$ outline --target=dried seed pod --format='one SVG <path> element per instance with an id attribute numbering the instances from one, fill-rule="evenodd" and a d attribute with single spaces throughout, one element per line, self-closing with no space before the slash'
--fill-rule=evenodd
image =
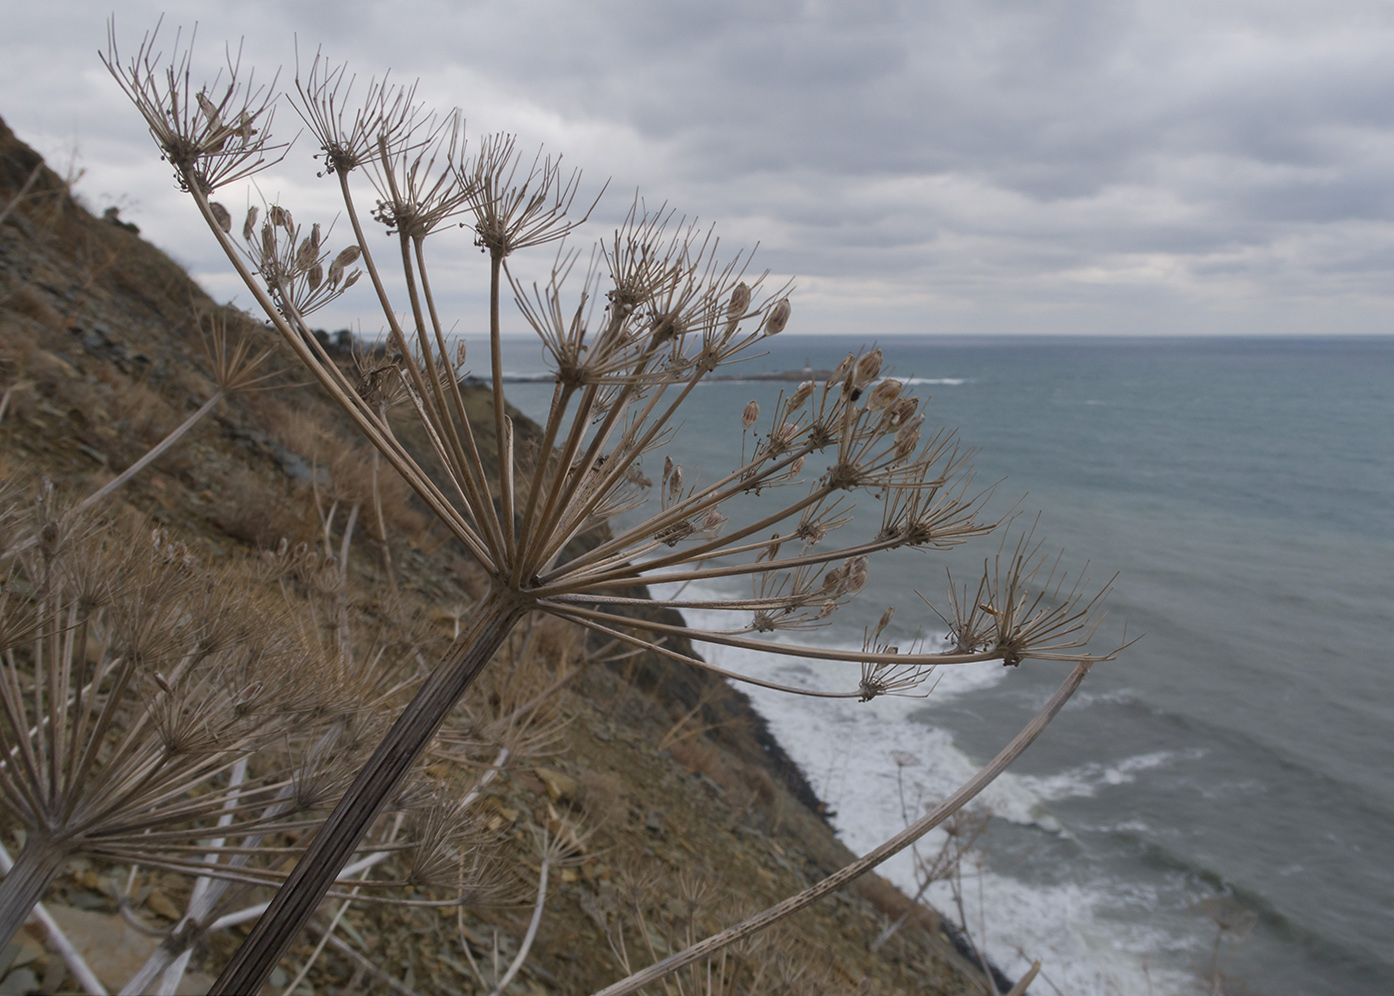
<path id="1" fill-rule="evenodd" d="M 869 576 L 867 556 L 862 555 L 848 559 L 845 563 L 846 573 L 846 589 L 851 592 L 860 591 L 866 584 Z"/>
<path id="2" fill-rule="evenodd" d="M 905 397 L 897 400 L 888 411 L 886 418 L 890 428 L 898 428 L 914 417 L 918 407 L 919 399 L 915 397 Z"/>
<path id="3" fill-rule="evenodd" d="M 268 215 L 268 221 L 271 225 L 284 228 L 289 233 L 293 233 L 294 227 L 292 216 L 290 211 L 279 205 L 273 205 L 269 208 Z"/>
<path id="4" fill-rule="evenodd" d="M 255 206 L 251 206 L 248 210 L 244 223 L 242 232 L 244 241 L 251 242 L 254 234 L 259 213 L 259 208 Z"/>
<path id="5" fill-rule="evenodd" d="M 924 415 L 916 415 L 898 430 L 894 440 L 894 451 L 896 460 L 902 460 L 913 453 L 919 442 L 921 427 L 924 420 Z"/>
<path id="6" fill-rule="evenodd" d="M 747 430 L 759 419 L 759 405 L 755 400 L 751 400 L 745 405 L 742 417 L 743 428 Z"/>
<path id="7" fill-rule="evenodd" d="M 852 365 L 856 362 L 856 355 L 849 353 L 834 369 L 825 385 L 830 388 L 838 385 L 842 383 Z"/>
<path id="8" fill-rule="evenodd" d="M 765 326 L 766 335 L 776 335 L 784 329 L 789 319 L 791 312 L 791 305 L 787 297 L 780 300 L 767 315 Z"/>
<path id="9" fill-rule="evenodd" d="M 886 379 L 877 384 L 871 391 L 866 405 L 870 411 L 877 412 L 887 409 L 899 396 L 903 388 L 902 382 L 892 379 Z"/>
<path id="10" fill-rule="evenodd" d="M 875 629 L 875 633 L 877 637 L 884 631 L 891 621 L 894 615 L 896 609 L 892 606 L 888 606 L 881 616 Z"/>
<path id="11" fill-rule="evenodd" d="M 331 263 L 328 274 L 331 285 L 336 284 L 346 267 L 356 261 L 362 253 L 358 245 L 351 245 L 340 251 Z M 345 289 L 356 279 L 356 275 L 346 283 Z"/>
<path id="12" fill-rule="evenodd" d="M 307 270 L 317 262 L 319 256 L 320 234 L 320 227 L 318 223 L 312 226 L 311 234 L 303 239 L 297 251 L 295 262 L 296 268 L 302 272 Z"/>
<path id="13" fill-rule="evenodd" d="M 737 318 L 744 314 L 749 305 L 751 297 L 750 289 L 746 283 L 741 282 L 734 289 L 731 295 L 727 310 L 728 318 Z"/>
<path id="14" fill-rule="evenodd" d="M 852 368 L 848 383 L 850 387 L 852 400 L 856 400 L 864 389 L 874 381 L 879 374 L 882 361 L 882 353 L 880 349 L 874 349 L 857 359 Z"/>
<path id="15" fill-rule="evenodd" d="M 697 530 L 690 522 L 683 520 L 659 531 L 655 534 L 654 538 L 662 542 L 671 548 Z"/>
<path id="16" fill-rule="evenodd" d="M 792 413 L 799 410 L 812 394 L 815 386 L 812 380 L 808 380 L 800 383 L 791 397 L 789 402 L 788 411 Z"/>
<path id="17" fill-rule="evenodd" d="M 230 233 L 231 229 L 231 216 L 224 206 L 214 200 L 209 206 L 215 220 L 224 233 Z"/>
<path id="18" fill-rule="evenodd" d="M 257 130 L 252 127 L 253 117 L 244 110 L 239 115 L 235 131 L 241 141 L 244 145 L 251 142 L 252 138 L 257 134 Z"/>
<path id="19" fill-rule="evenodd" d="M 211 130 L 221 129 L 222 123 L 217 108 L 202 90 L 194 96 L 201 111 L 207 120 Z"/>
<path id="20" fill-rule="evenodd" d="M 669 501 L 675 501 L 680 497 L 682 492 L 683 472 L 681 465 L 675 465 L 672 470 L 671 475 L 666 475 L 668 486 Z"/>
<path id="21" fill-rule="evenodd" d="M 466 359 L 466 343 L 464 339 L 460 339 L 457 343 L 455 364 L 457 368 L 464 366 Z"/>

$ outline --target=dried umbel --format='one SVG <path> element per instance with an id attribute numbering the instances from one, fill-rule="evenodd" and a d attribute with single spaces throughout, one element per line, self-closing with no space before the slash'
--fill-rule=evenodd
<path id="1" fill-rule="evenodd" d="M 113 25 L 107 59 L 108 67 L 144 117 L 152 135 L 182 187 L 195 186 L 204 194 L 244 179 L 280 160 L 287 145 L 271 145 L 266 138 L 273 119 L 274 86 L 256 86 L 250 73 L 241 79 L 240 52 L 229 52 L 225 82 L 221 75 L 206 87 L 195 87 L 192 80 L 191 47 L 183 47 L 178 35 L 175 40 L 176 57 L 166 64 L 155 48 L 158 27 L 147 36 L 135 57 L 125 66 L 117 65 Z"/>
<path id="2" fill-rule="evenodd" d="M 343 71 L 323 69 L 317 58 L 297 107 L 317 139 L 385 325 L 391 363 L 434 451 L 426 461 L 406 449 L 386 422 L 381 392 L 350 379 L 308 336 L 299 283 L 310 289 L 321 254 L 314 227 L 294 229 L 284 208 L 261 228 L 260 263 L 249 268 L 212 203 L 199 157 L 174 160 L 195 204 L 272 325 L 321 384 L 491 580 L 491 588 L 359 776 L 214 990 L 255 991 L 446 716 L 521 620 L 538 611 L 579 624 L 611 640 L 790 693 L 859 698 L 913 691 L 932 667 L 987 660 L 1070 659 L 1082 670 L 1112 654 L 1092 655 L 1080 649 L 1097 624 L 1097 599 L 1080 601 L 1080 589 L 1054 587 L 1024 615 L 1019 601 L 986 643 L 901 653 L 878 642 L 859 652 L 768 639 L 762 632 L 816 625 L 865 587 L 872 557 L 893 549 L 945 550 L 991 531 L 997 524 L 980 516 L 986 493 L 970 491 L 966 457 L 946 431 L 931 432 L 897 381 L 880 388 L 881 350 L 850 354 L 824 384 L 804 383 L 767 413 L 748 407 L 741 420 L 756 444 L 732 467 L 700 474 L 664 456 L 657 503 L 606 533 L 597 528 L 638 507 L 644 460 L 653 460 L 681 422 L 681 408 L 705 378 L 785 330 L 793 314 L 786 287 L 770 288 L 741 254 L 722 262 L 713 233 L 636 202 L 575 284 L 576 253 L 561 249 L 546 284 L 523 286 L 507 270 L 513 254 L 567 237 L 583 219 L 570 215 L 581 181 L 545 154 L 523 160 L 510 136 L 487 136 L 467 155 L 456 111 L 433 119 L 410 103 L 373 90 L 360 112 L 345 111 Z M 437 221 L 460 214 L 485 258 L 489 295 L 487 347 L 492 412 L 471 410 L 456 376 L 458 354 L 432 293 L 426 243 L 448 229 Z M 504 405 L 500 310 L 505 282 L 554 363 L 556 376 L 548 419 L 525 454 Z M 676 638 L 846 666 L 846 689 L 813 693 L 748 674 L 730 674 L 676 648 Z M 632 589 L 658 578 L 678 583 L 750 578 L 752 598 L 672 600 L 672 606 L 734 613 L 730 626 L 696 629 L 634 618 Z M 394 302 L 357 201 L 363 176 L 376 190 L 375 220 L 389 231 L 406 298 Z M 880 503 L 883 523 L 876 533 L 825 546 L 852 496 Z M 163 114 L 160 104 L 143 98 L 147 63 L 123 71 L 113 51 L 108 61 L 146 113 Z M 1007 592 L 1030 571 L 1024 565 L 983 577 Z M 183 136 L 184 120 L 166 115 L 162 129 Z"/>
<path id="3" fill-rule="evenodd" d="M 80 515 L 63 514 L 46 490 L 35 503 L 11 505 L 6 514 L 28 520 L 41 541 L 9 558 L 0 614 L 0 798 L 29 835 L 16 867 L 25 874 L 8 876 L 0 890 L 0 932 L 8 938 L 51 875 L 68 857 L 79 853 L 147 863 L 180 863 L 170 852 L 207 834 L 198 828 L 227 814 L 264 809 L 275 791 L 229 784 L 229 765 L 305 727 L 305 715 L 323 703 L 324 686 L 301 661 L 295 635 L 275 607 L 258 598 L 245 577 L 208 569 L 160 532 L 143 538 Z"/>

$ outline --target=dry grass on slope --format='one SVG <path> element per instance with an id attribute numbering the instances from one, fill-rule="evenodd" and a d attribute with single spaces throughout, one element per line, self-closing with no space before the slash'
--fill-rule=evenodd
<path id="1" fill-rule="evenodd" d="M 474 722 L 500 718 L 577 670 L 529 716 L 554 734 L 553 743 L 490 781 L 479 806 L 483 827 L 503 848 L 492 904 L 438 909 L 356 904 L 342 917 L 338 943 L 321 953 L 306 980 L 316 993 L 486 992 L 496 958 L 506 966 L 528 926 L 539 864 L 537 836 L 588 830 L 558 867 L 536 944 L 509 992 L 586 993 L 618 978 L 625 957 L 636 968 L 743 912 L 766 906 L 834 870 L 852 857 L 809 805 L 817 801 L 738 692 L 713 678 L 654 657 L 594 663 L 600 648 L 554 621 L 519 633 L 508 650 L 525 680 L 475 689 Z M 74 499 L 92 493 L 212 396 L 216 387 L 202 352 L 199 314 L 219 310 L 172 262 L 125 227 L 93 217 L 69 197 L 66 185 L 0 123 L 0 211 L 30 182 L 0 227 L 0 477 L 49 480 Z M 432 534 L 414 496 L 384 475 L 378 489 L 381 517 L 372 513 L 371 455 L 315 389 L 296 385 L 289 358 L 271 357 L 280 389 L 232 397 L 114 497 L 108 508 L 166 528 L 207 563 L 239 562 L 281 542 L 337 549 L 351 507 L 359 519 L 345 577 L 345 612 L 356 632 L 390 633 L 403 644 L 446 640 L 484 586 L 476 571 Z M 929 913 L 875 955 L 867 946 L 908 901 L 887 884 L 872 878 L 793 918 L 786 929 L 739 953 L 762 992 L 979 993 Z M 74 864 L 50 890 L 49 901 L 110 915 L 128 893 L 133 916 L 150 927 L 167 929 L 190 893 L 185 877 L 88 861 Z M 213 973 L 243 935 L 236 928 L 213 935 L 194 960 Z M 319 939 L 312 930 L 282 965 L 292 975 Z M 234 334 L 258 339 L 258 323 L 227 313 Z"/>

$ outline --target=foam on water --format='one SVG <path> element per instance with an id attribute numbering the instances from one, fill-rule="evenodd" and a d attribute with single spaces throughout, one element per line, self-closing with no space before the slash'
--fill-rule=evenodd
<path id="1" fill-rule="evenodd" d="M 1093 762 L 1047 776 L 1015 776 L 1022 786 L 1041 802 L 1072 798 L 1093 797 L 1103 788 L 1134 783 L 1141 773 L 1167 766 L 1180 761 L 1194 761 L 1204 757 L 1208 751 L 1200 747 L 1181 750 L 1165 750 L 1136 755 L 1111 764 L 1103 764 Z"/>
<path id="2" fill-rule="evenodd" d="M 969 779 L 980 766 L 955 745 L 951 732 L 934 722 L 934 713 L 965 692 L 993 686 L 1011 675 L 998 664 L 941 667 L 930 697 L 883 697 L 868 705 L 852 699 L 816 699 L 741 685 L 834 814 L 832 822 L 847 846 L 865 854 Z M 1074 996 L 1193 992 L 1194 982 L 1187 975 L 1157 965 L 1156 954 L 1185 947 L 1184 940 L 1114 915 L 1120 910 L 1144 911 L 1150 898 L 1116 881 L 1029 883 L 979 867 L 965 868 L 964 900 L 970 932 L 1008 976 L 1018 977 L 1039 957 L 1050 985 Z M 1046 776 L 1002 774 L 973 804 L 996 817 L 1049 835 L 1063 832 L 1045 807 L 1050 800 L 1093 794 L 1101 786 L 1127 783 L 1143 772 L 1175 762 L 1183 751 L 1159 751 L 1107 766 L 1085 765 Z M 799 687 L 835 690 L 854 689 L 860 674 L 850 666 L 830 665 L 705 645 L 702 653 L 717 666 Z M 877 870 L 908 894 L 917 892 L 913 856 L 908 849 L 891 858 Z M 694 628 L 731 626 L 731 614 L 688 609 L 683 612 Z M 938 882 L 926 897 L 955 921 L 957 908 L 947 885 Z M 917 844 L 921 855 L 933 855 L 946 839 L 938 828 Z M 860 648 L 833 631 L 819 636 L 818 644 Z M 681 597 L 696 600 L 723 595 L 719 590 L 696 591 L 692 586 Z M 654 598 L 665 598 L 667 585 L 653 586 Z"/>

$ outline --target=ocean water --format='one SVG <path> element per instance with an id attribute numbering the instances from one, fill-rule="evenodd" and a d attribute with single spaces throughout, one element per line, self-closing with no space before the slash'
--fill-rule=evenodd
<path id="1" fill-rule="evenodd" d="M 930 423 L 956 428 L 964 445 L 977 447 L 975 482 L 997 487 L 990 507 L 1002 513 L 1017 504 L 1067 568 L 1103 581 L 1118 573 L 1098 645 L 1142 635 L 1116 662 L 1100 665 L 1042 738 L 981 799 L 992 818 L 962 878 L 963 915 L 971 935 L 1012 976 L 1041 958 L 1044 972 L 1032 992 L 1076 994 L 1187 994 L 1211 991 L 1207 978 L 1218 966 L 1233 990 L 1275 994 L 1394 994 L 1394 393 L 1394 339 L 954 340 L 926 337 L 883 341 L 888 373 L 912 379 Z M 929 697 L 834 702 L 747 689 L 830 807 L 849 847 L 864 852 L 955 787 L 1005 743 L 1063 679 L 1067 665 L 1029 661 L 1017 670 L 989 664 L 944 670 Z M 902 646 L 942 631 L 913 591 L 941 601 L 946 567 L 970 581 L 997 542 L 984 540 L 948 553 L 901 552 L 873 560 L 870 585 L 815 638 L 855 647 L 888 603 L 898 607 L 891 631 Z M 781 384 L 724 381 L 699 387 L 668 450 L 691 473 L 712 479 L 740 456 L 740 409 L 753 398 L 769 413 Z M 855 672 L 786 658 L 713 650 L 716 663 L 794 684 L 851 687 Z M 866 340 L 782 336 L 745 372 L 831 366 Z M 1248 936 L 1223 935 L 1207 912 L 1218 899 L 1253 916 Z M 531 416 L 544 417 L 550 391 L 543 385 L 511 384 L 509 398 Z M 516 374 L 543 370 L 536 347 L 511 342 L 506 361 Z M 875 531 L 880 514 L 865 500 L 845 539 Z M 912 861 L 902 854 L 882 871 L 913 892 Z M 928 896 L 956 920 L 958 903 L 941 883 Z M 932 854 L 942 837 L 931 834 L 920 850 Z"/>

